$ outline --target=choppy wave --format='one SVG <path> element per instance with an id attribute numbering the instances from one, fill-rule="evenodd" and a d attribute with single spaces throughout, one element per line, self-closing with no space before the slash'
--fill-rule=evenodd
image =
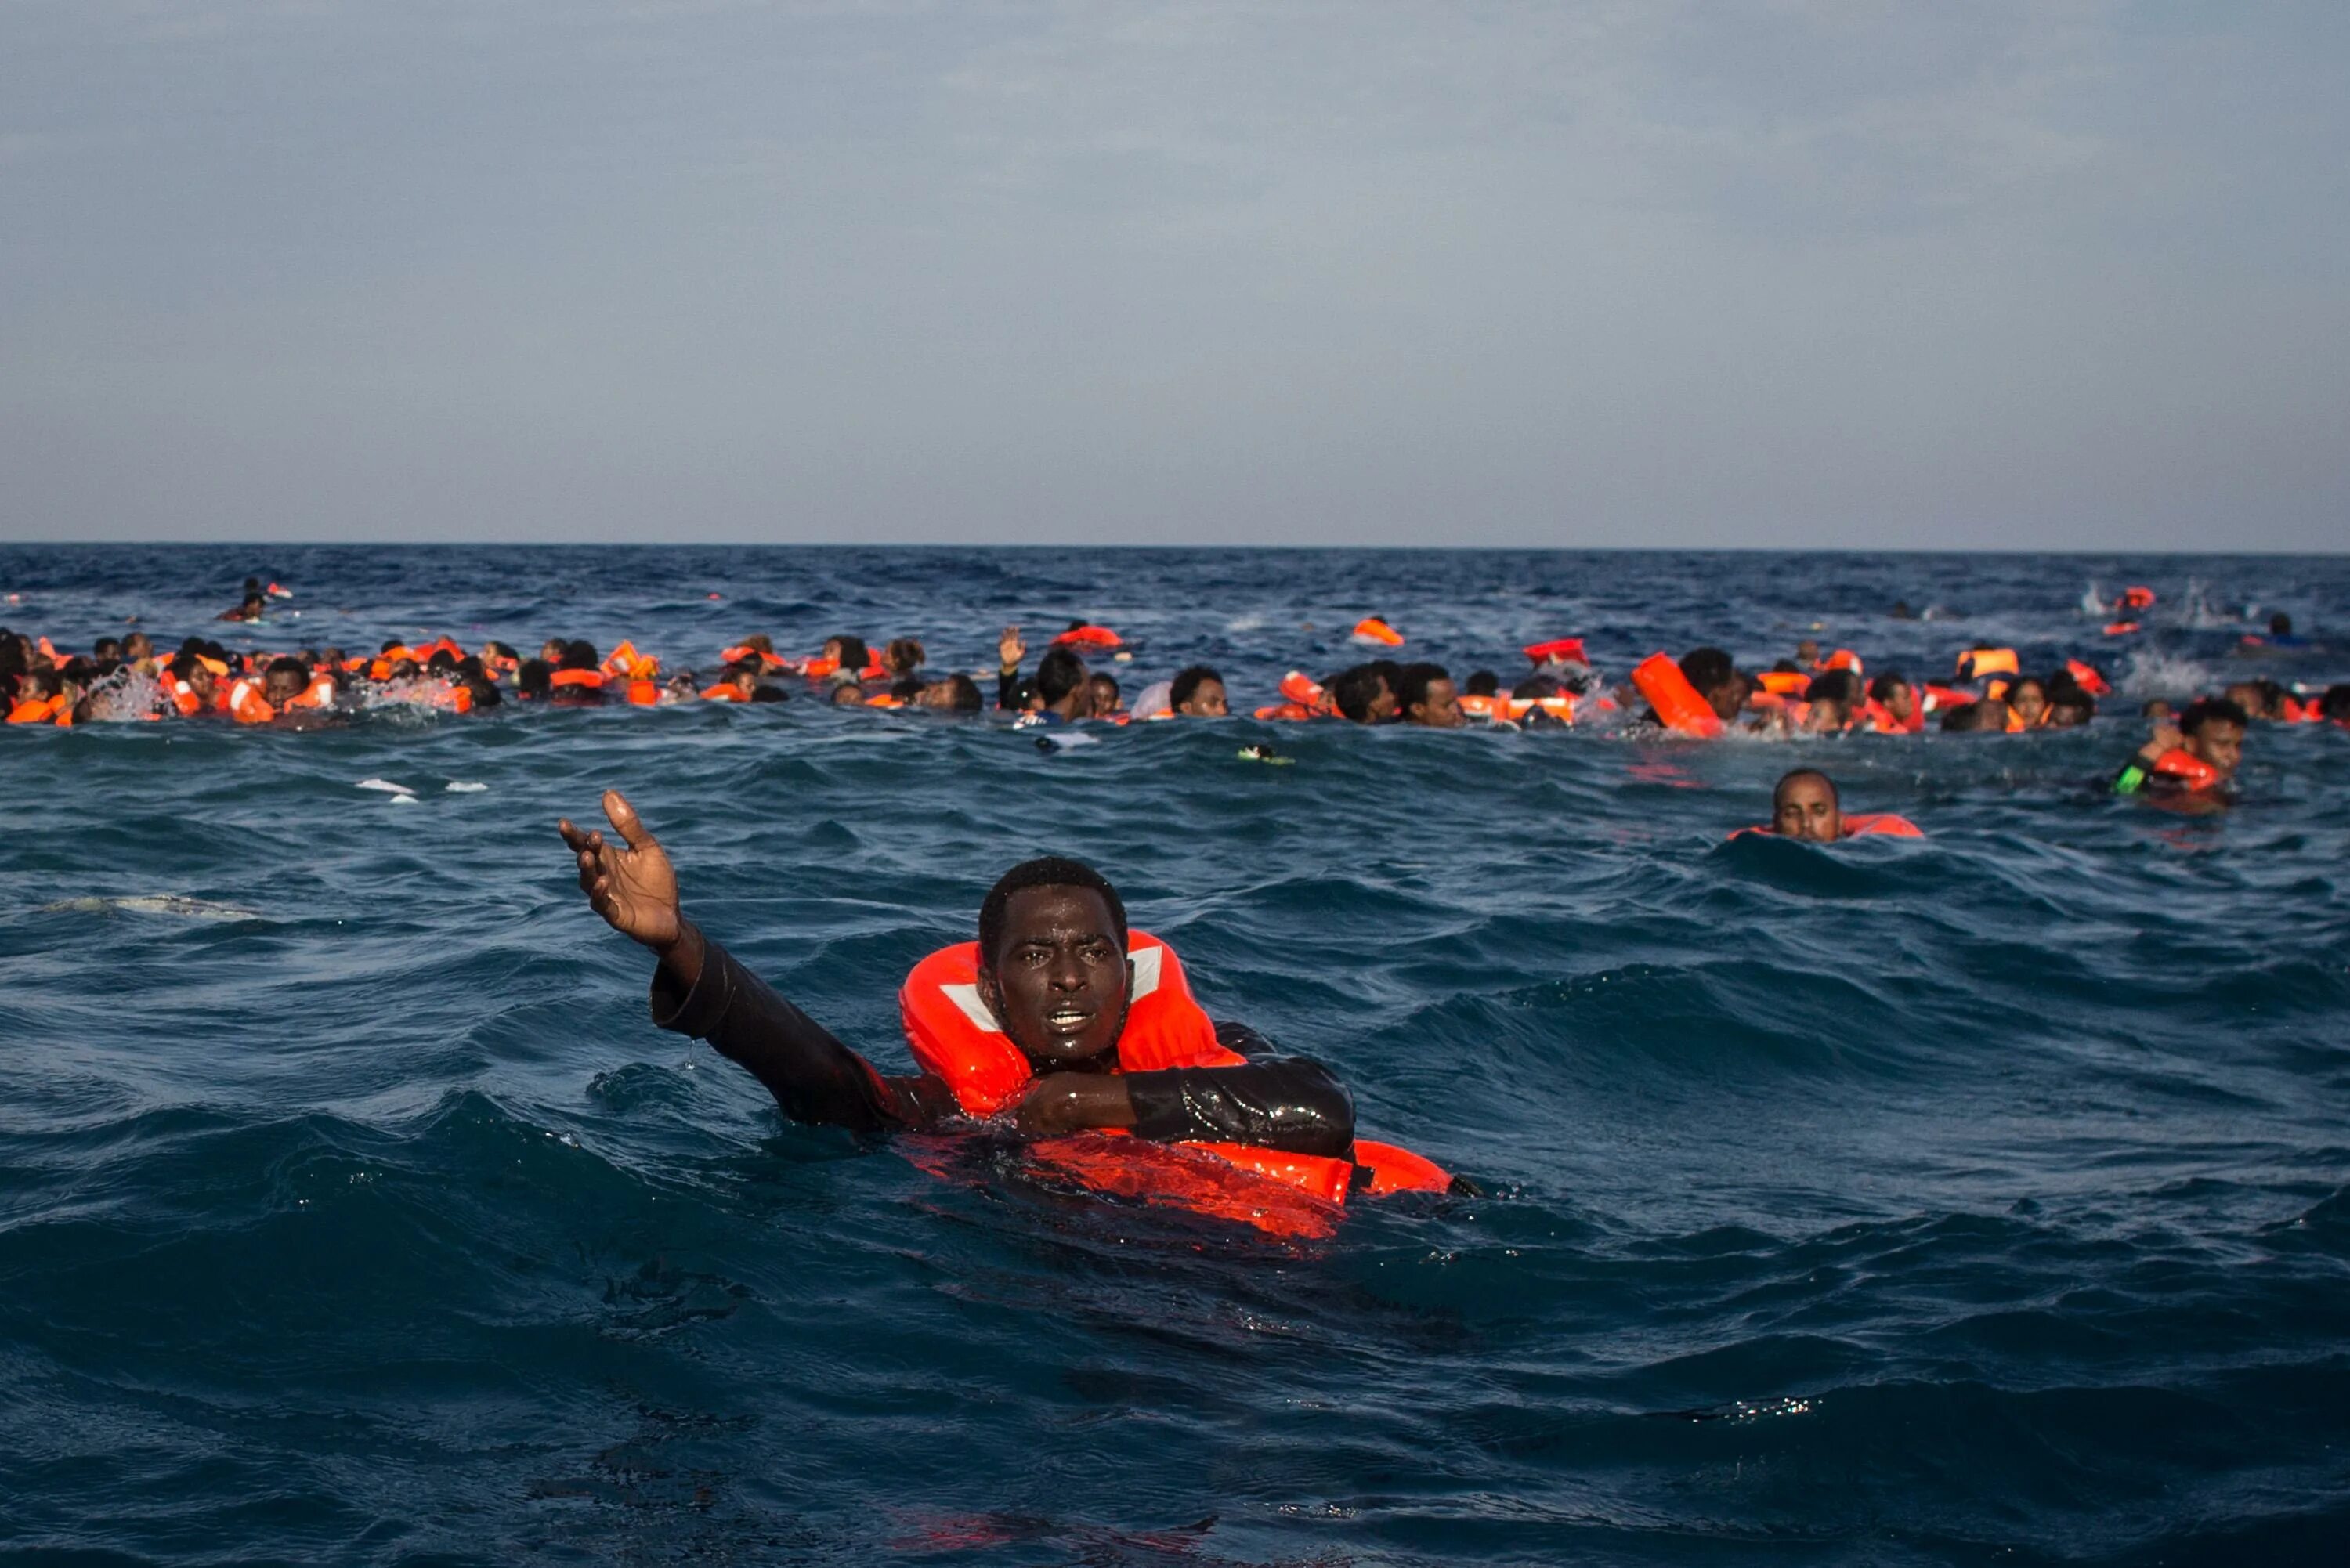
<path id="1" fill-rule="evenodd" d="M 2262 729 L 2229 816 L 2181 823 L 2107 798 L 2102 782 L 2137 732 L 2120 716 L 2064 734 L 1702 747 L 1569 735 L 1161 724 L 1047 755 L 1024 732 L 797 702 L 759 709 L 359 719 L 308 734 L 134 723 L 0 738 L 11 829 L 0 841 L 0 1544 L 137 1561 L 1252 1563 L 2325 1561 L 2350 1530 L 2338 1457 L 2350 1438 L 2349 745 L 2334 731 Z M 2083 575 L 2184 593 L 2181 563 L 1759 557 L 375 551 L 241 554 L 0 551 L 12 619 L 60 633 L 185 625 L 252 570 L 294 586 L 307 632 L 637 635 L 667 652 L 765 628 L 794 647 L 841 629 L 925 635 L 937 663 L 984 664 L 997 624 L 1097 614 L 1142 639 L 1137 680 L 1205 657 L 1243 685 L 1335 664 L 1353 616 L 1377 609 L 1456 668 L 1578 629 L 1607 666 L 1710 634 L 1751 659 L 1814 634 L 1935 673 L 1977 626 L 2009 628 L 2034 659 L 2080 647 Z M 1012 859 L 1053 848 L 1101 864 L 1145 925 L 1178 944 L 1207 1002 L 1340 1068 L 1366 1125 L 1476 1175 L 1491 1196 L 1360 1205 L 1331 1241 L 1282 1244 L 1037 1186 L 975 1144 L 878 1145 L 785 1124 L 742 1073 L 648 1023 L 644 962 L 582 910 L 551 821 L 626 786 L 677 856 L 697 918 L 844 1036 L 898 1066 L 894 986 L 913 958 L 965 930 L 983 888 Z M 1856 805 L 1913 816 L 1929 838 L 1821 849 L 1726 836 L 1797 761 L 1829 768 Z M 2350 574 L 2338 562 L 2193 562 L 2214 599 L 2282 604 L 2319 638 Z M 2229 673 L 2229 634 L 2164 629 L 2132 691 Z M 1883 619 L 1894 597 L 1964 608 L 1960 625 Z M 1294 766 L 1239 758 L 1270 738 Z"/>

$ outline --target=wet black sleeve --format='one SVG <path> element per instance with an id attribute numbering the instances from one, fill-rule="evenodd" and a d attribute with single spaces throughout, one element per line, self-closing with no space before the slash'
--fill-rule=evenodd
<path id="1" fill-rule="evenodd" d="M 1355 1134 L 1353 1105 L 1344 1086 L 1321 1064 L 1303 1058 L 1286 1058 L 1233 1067 L 1184 1068 L 1125 1075 L 1136 1113 L 1134 1135 L 1160 1141 L 1190 1140 L 1234 1143 L 1329 1158 L 1351 1158 Z"/>
<path id="2" fill-rule="evenodd" d="M 705 936 L 701 980 L 688 991 L 665 966 L 657 966 L 650 986 L 652 1019 L 659 1027 L 706 1040 L 723 1054 L 744 1066 L 772 1093 L 785 1115 L 798 1122 L 864 1131 L 929 1127 L 954 1113 L 950 1090 L 934 1077 L 888 1077 L 752 973 Z"/>
<path id="3" fill-rule="evenodd" d="M 997 680 L 995 706 L 999 711 L 1012 708 L 1011 695 L 1020 680 L 1019 666 L 1015 665 L 1007 670 L 1000 666 Z"/>

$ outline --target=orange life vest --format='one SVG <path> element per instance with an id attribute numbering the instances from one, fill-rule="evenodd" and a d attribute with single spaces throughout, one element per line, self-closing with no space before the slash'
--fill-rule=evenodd
<path id="1" fill-rule="evenodd" d="M 1966 705 L 1977 701 L 1975 694 L 1968 691 L 1929 683 L 1923 688 L 1919 712 L 1937 711 Z"/>
<path id="2" fill-rule="evenodd" d="M 1911 721 L 1906 724 L 1898 719 L 1882 704 L 1873 698 L 1863 704 L 1862 716 L 1872 732 L 1888 734 L 1906 734 L 1914 732 L 1922 726 L 1923 707 L 1913 707 Z"/>
<path id="3" fill-rule="evenodd" d="M 550 678 L 550 687 L 556 690 L 574 687 L 600 691 L 605 683 L 605 678 L 601 670 L 570 669 L 555 670 Z"/>
<path id="4" fill-rule="evenodd" d="M 627 686 L 627 698 L 629 702 L 634 705 L 657 705 L 660 699 L 660 691 L 656 682 L 649 679 L 632 679 Z"/>
<path id="5" fill-rule="evenodd" d="M 1122 639 L 1114 630 L 1101 626 L 1087 624 L 1072 628 L 1058 634 L 1052 640 L 1055 645 L 1073 645 L 1099 649 L 1112 649 L 1122 646 Z"/>
<path id="6" fill-rule="evenodd" d="M 1801 697 L 1807 691 L 1811 678 L 1800 672 L 1773 670 L 1762 672 L 1758 677 L 1764 691 L 1783 697 Z"/>
<path id="7" fill-rule="evenodd" d="M 1645 659 L 1631 672 L 1634 685 L 1649 702 L 1662 724 L 1678 732 L 1710 738 L 1721 735 L 1722 722 L 1669 657 L 1659 651 Z"/>
<path id="8" fill-rule="evenodd" d="M 1232 1144 L 1190 1141 L 1175 1147 L 1216 1159 L 1245 1175 L 1203 1181 L 1171 1179 L 1161 1153 L 1140 1142 L 1131 1148 L 1096 1143 L 1097 1134 L 1045 1141 L 1035 1147 L 1045 1163 L 1092 1189 L 1184 1207 L 1286 1233 L 1327 1231 L 1328 1212 L 1344 1204 L 1359 1162 L 1373 1171 L 1368 1191 L 1444 1190 L 1451 1178 L 1433 1163 L 1400 1148 L 1357 1139 L 1354 1161 Z M 923 1069 L 944 1082 L 966 1114 L 995 1116 L 1018 1101 L 1035 1075 L 1030 1060 L 1010 1041 L 978 991 L 978 945 L 972 941 L 938 950 L 917 964 L 900 988 L 900 1014 L 910 1051 Z M 1213 1024 L 1192 997 L 1172 947 L 1146 933 L 1131 930 L 1128 944 L 1133 976 L 1127 1014 L 1116 1049 L 1119 1072 L 1243 1065 L 1246 1059 L 1216 1042 Z M 1250 1176 L 1303 1192 L 1326 1209 L 1298 1213 L 1293 1199 L 1261 1189 Z"/>
<path id="9" fill-rule="evenodd" d="M 749 697 L 732 682 L 722 682 L 703 690 L 700 694 L 702 700 L 712 701 L 749 701 Z"/>
<path id="10" fill-rule="evenodd" d="M 2080 689 L 2094 697 L 2111 695 L 2112 686 L 2095 668 L 2082 660 L 2066 659 L 2065 668 Z"/>
<path id="11" fill-rule="evenodd" d="M 276 717 L 276 708 L 264 698 L 258 682 L 249 677 L 239 679 L 230 685 L 224 706 L 236 722 L 244 724 L 267 723 Z"/>
<path id="12" fill-rule="evenodd" d="M 1865 836 L 1923 837 L 1922 831 L 1906 818 L 1888 813 L 1863 814 L 1849 813 L 1842 815 L 1839 840 Z M 1732 838 L 1748 836 L 1780 836 L 1773 824 L 1758 824 L 1733 831 L 1729 836 Z"/>
<path id="13" fill-rule="evenodd" d="M 1501 716 L 1508 699 L 1493 695 L 1470 694 L 1458 697 L 1458 705 L 1465 715 L 1477 719 L 1494 720 Z"/>
<path id="14" fill-rule="evenodd" d="M 1523 722 L 1537 711 L 1561 723 L 1571 724 L 1574 721 L 1575 700 L 1573 696 L 1561 693 L 1546 697 L 1521 699 L 1505 697 L 1498 699 L 1494 716 L 1513 722 Z"/>
<path id="15" fill-rule="evenodd" d="M 2142 610 L 2152 607 L 2157 601 L 2157 596 L 2150 588 L 2141 586 L 2135 586 L 2125 588 L 2117 602 L 2120 607 L 2126 610 Z"/>
<path id="16" fill-rule="evenodd" d="M 1849 670 L 1857 677 L 1864 673 L 1863 662 L 1857 653 L 1846 649 L 1839 649 L 1835 650 L 1816 667 L 1822 670 Z"/>
<path id="17" fill-rule="evenodd" d="M 2135 621 L 2122 620 L 2107 624 L 2103 628 L 2103 633 L 2108 637 L 2126 635 L 2137 632 L 2141 629 L 2140 624 Z"/>
<path id="18" fill-rule="evenodd" d="M 1292 670 L 1284 675 L 1279 689 L 1284 701 L 1280 704 L 1256 709 L 1254 717 L 1270 721 L 1299 721 L 1328 716 L 1336 712 L 1323 687 L 1299 671 Z"/>
<path id="19" fill-rule="evenodd" d="M 1576 637 L 1552 639 L 1525 646 L 1522 651 L 1529 660 L 1535 663 L 1558 662 L 1588 663 L 1583 639 Z"/>
<path id="20" fill-rule="evenodd" d="M 2169 784 L 2191 792 L 2200 792 L 2216 787 L 2224 781 L 2219 771 L 2207 762 L 2182 748 L 2171 748 L 2158 758 L 2152 770 L 2153 774 Z"/>
<path id="21" fill-rule="evenodd" d="M 1355 638 L 1386 646 L 1402 646 L 1405 640 L 1402 635 L 1378 617 L 1370 617 L 1357 622 L 1350 634 Z"/>
<path id="22" fill-rule="evenodd" d="M 71 705 L 61 693 L 56 698 L 36 698 L 22 700 L 13 704 L 4 722 L 10 724 L 26 724 L 57 722 L 61 709 L 65 715 L 62 722 L 69 727 Z"/>
<path id="23" fill-rule="evenodd" d="M 2020 665 L 2017 654 L 2012 648 L 1971 648 L 1958 655 L 1956 669 L 1959 679 L 1978 680 L 1989 674 L 2020 675 Z"/>
<path id="24" fill-rule="evenodd" d="M 338 695 L 338 689 L 331 676 L 322 673 L 314 677 L 303 691 L 286 701 L 284 706 L 287 708 L 325 709 L 332 706 Z"/>

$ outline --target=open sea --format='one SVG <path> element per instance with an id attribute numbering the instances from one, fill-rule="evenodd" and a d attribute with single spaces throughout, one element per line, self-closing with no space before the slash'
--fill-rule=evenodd
<path id="1" fill-rule="evenodd" d="M 2350 1533 L 2350 732 L 2257 726 L 2231 812 L 2187 820 L 2105 793 L 2143 732 L 2136 701 L 2258 673 L 2313 684 L 2350 678 L 2350 561 L 2345 558 L 157 545 L 0 548 L 0 622 L 78 649 L 127 625 L 267 649 L 416 637 L 633 639 L 676 668 L 760 629 L 797 653 L 837 631 L 923 638 L 936 669 L 992 670 L 996 629 L 1098 619 L 1130 639 L 1127 692 L 1200 659 L 1222 667 L 1238 709 L 1362 657 L 1345 630 L 1376 612 L 1453 670 L 1522 671 L 1521 643 L 1579 632 L 1604 670 L 1711 640 L 1759 668 L 1808 635 L 1923 678 L 1976 640 L 2103 661 L 2127 698 L 2069 733 L 1679 743 L 1605 734 L 1191 722 L 1107 729 L 1065 751 L 998 722 L 786 704 L 434 715 L 385 709 L 314 733 L 125 722 L 0 735 L 0 1556 L 68 1563 L 952 1563 L 957 1564 L 2343 1563 Z M 902 1072 L 895 990 L 917 957 L 969 933 L 982 891 L 1014 860 L 1055 850 L 1096 863 L 1183 956 L 1202 1002 L 1342 1075 L 1367 1134 L 1414 1146 L 1483 1185 L 1486 1197 L 1357 1200 L 1330 1240 L 1295 1242 L 1041 1187 L 914 1139 L 868 1143 L 786 1123 L 746 1073 L 648 1021 L 649 960 L 588 911 L 552 822 L 624 787 L 677 859 L 691 916 L 853 1044 Z M 1923 842 L 1725 842 L 1799 763 L 1829 770 L 1850 808 L 1909 815 Z M 2085 601 L 2141 582 L 2161 595 L 2143 634 L 2107 639 Z M 247 573 L 296 590 L 259 628 L 214 626 Z M 2238 639 L 2282 608 L 2316 644 L 2288 658 L 2241 658 Z"/>

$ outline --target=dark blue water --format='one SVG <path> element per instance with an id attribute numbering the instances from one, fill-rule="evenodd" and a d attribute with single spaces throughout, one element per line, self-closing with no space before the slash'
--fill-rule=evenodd
<path id="1" fill-rule="evenodd" d="M 822 709 L 783 707 L 369 716 L 327 733 L 130 723 L 0 734 L 0 1546 L 93 1562 L 1280 1563 L 2260 1563 L 2340 1561 L 2350 1512 L 2350 734 L 2308 726 L 2257 730 L 2232 813 L 2188 822 L 2105 796 L 2100 783 L 2141 735 L 2118 714 L 2073 734 L 1691 745 L 1561 734 L 1192 723 L 1138 726 L 1056 755 L 993 724 Z M 2106 658 L 2132 693 L 2189 689 L 2244 670 L 2340 680 L 2350 658 L 2232 659 L 2241 611 L 2285 607 L 2323 642 L 2350 600 L 2344 560 L 1268 554 L 0 548 L 1 620 L 78 646 L 131 617 L 175 641 L 261 571 L 300 596 L 254 643 L 628 635 L 683 663 L 756 628 L 805 650 L 833 630 L 925 637 L 936 665 L 985 668 L 998 625 L 1099 618 L 1139 643 L 1128 686 L 1205 657 L 1257 702 L 1284 669 L 1342 663 L 1341 628 L 1378 610 L 1433 658 L 1511 670 L 1522 641 L 1579 631 L 1608 668 L 1709 637 L 1759 662 L 1817 634 L 1922 675 L 1977 638 Z M 785 1124 L 746 1075 L 648 1023 L 645 959 L 583 909 L 550 822 L 626 787 L 681 863 L 690 911 L 846 1037 L 900 1069 L 893 992 L 915 957 L 966 932 L 982 890 L 1012 860 L 1051 848 L 1095 860 L 1186 958 L 1204 1001 L 1343 1072 L 1370 1131 L 1417 1146 L 1489 1186 L 1490 1198 L 1358 1203 L 1333 1240 L 1284 1245 L 1172 1214 L 1067 1198 L 910 1143 L 875 1147 Z M 1797 760 L 1827 766 L 1854 806 L 1913 816 L 1925 843 L 1724 843 Z M 2104 647 L 2082 593 L 2143 580 L 2164 596 L 2138 647 Z M 1242 762 L 1239 745 L 1271 737 L 1295 766 Z M 1890 622 L 1895 598 L 1968 619 Z"/>

